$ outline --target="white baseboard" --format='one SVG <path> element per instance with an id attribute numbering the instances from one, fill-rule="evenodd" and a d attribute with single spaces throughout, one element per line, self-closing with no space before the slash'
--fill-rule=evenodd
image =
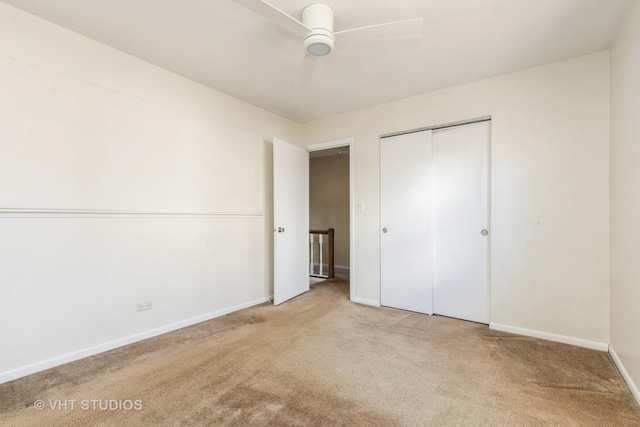
<path id="1" fill-rule="evenodd" d="M 538 338 L 582 347 L 607 352 L 610 346 L 606 343 L 592 341 L 566 336 L 560 335 L 534 330 L 527 329 L 518 327 L 500 324 L 491 322 L 489 326 L 490 329 Z"/>
<path id="2" fill-rule="evenodd" d="M 334 264 L 334 268 L 335 270 L 348 271 L 350 270 L 350 268 L 349 266 L 335 265 Z"/>
<path id="3" fill-rule="evenodd" d="M 640 403 L 640 391 L 629 374 L 612 346 L 610 344 L 609 348 L 609 352 L 614 362 L 631 391 L 632 394 L 635 398 L 639 405 Z"/>
<path id="4" fill-rule="evenodd" d="M 380 302 L 376 300 L 373 300 L 358 298 L 355 297 L 351 299 L 351 301 L 357 303 L 371 306 L 380 307 Z"/>
<path id="5" fill-rule="evenodd" d="M 266 302 L 273 300 L 271 296 L 262 298 L 219 310 L 214 312 L 208 313 L 136 334 L 87 348 L 58 356 L 12 370 L 0 373 L 0 384 L 71 362 L 140 341 L 160 335 L 179 329 L 199 323 Z"/>

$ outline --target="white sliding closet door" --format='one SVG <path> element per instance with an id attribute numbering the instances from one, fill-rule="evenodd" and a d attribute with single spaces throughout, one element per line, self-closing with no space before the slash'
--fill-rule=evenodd
<path id="1" fill-rule="evenodd" d="M 482 323 L 489 323 L 489 291 L 488 287 L 489 211 L 488 191 L 489 179 L 488 167 L 489 159 L 490 122 L 481 122 L 434 131 L 432 136 L 433 152 L 432 198 L 433 202 L 433 305 L 434 313 Z"/>
<path id="2" fill-rule="evenodd" d="M 431 211 L 430 196 L 431 130 L 385 138 L 380 140 L 381 202 L 381 305 L 388 306 L 432 315 L 432 269 L 431 265 L 430 220 Z"/>

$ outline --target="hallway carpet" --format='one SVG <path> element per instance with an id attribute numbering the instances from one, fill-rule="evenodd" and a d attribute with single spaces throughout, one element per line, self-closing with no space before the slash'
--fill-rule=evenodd
<path id="1" fill-rule="evenodd" d="M 235 426 L 398 426 L 640 426 L 640 409 L 607 353 L 490 330 L 484 325 L 437 316 L 427 316 L 394 309 L 363 306 L 348 301 L 348 282 L 336 280 L 314 285 L 311 291 L 280 306 L 265 304 L 0 385 L 0 426 L 172 425 Z M 34 408 L 35 401 L 42 400 L 43 410 Z"/>

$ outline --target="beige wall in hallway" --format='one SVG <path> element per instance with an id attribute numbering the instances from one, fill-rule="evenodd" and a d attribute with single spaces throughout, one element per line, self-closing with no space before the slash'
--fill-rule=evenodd
<path id="1" fill-rule="evenodd" d="M 350 263 L 349 256 L 349 155 L 333 155 L 335 156 L 320 157 L 310 159 L 310 229 L 322 229 L 335 228 L 335 265 L 348 267 Z"/>

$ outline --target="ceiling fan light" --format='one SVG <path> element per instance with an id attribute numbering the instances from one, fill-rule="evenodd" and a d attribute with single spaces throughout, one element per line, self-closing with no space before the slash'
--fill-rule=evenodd
<path id="1" fill-rule="evenodd" d="M 333 39 L 331 35 L 314 33 L 310 35 L 304 39 L 303 45 L 306 52 L 309 55 L 316 57 L 324 56 L 332 52 L 334 47 L 334 43 Z"/>
<path id="2" fill-rule="evenodd" d="M 320 42 L 322 43 L 314 43 L 308 46 L 307 48 L 307 52 L 309 55 L 318 57 L 320 56 L 324 56 L 331 52 L 331 48 L 327 44 Z"/>

